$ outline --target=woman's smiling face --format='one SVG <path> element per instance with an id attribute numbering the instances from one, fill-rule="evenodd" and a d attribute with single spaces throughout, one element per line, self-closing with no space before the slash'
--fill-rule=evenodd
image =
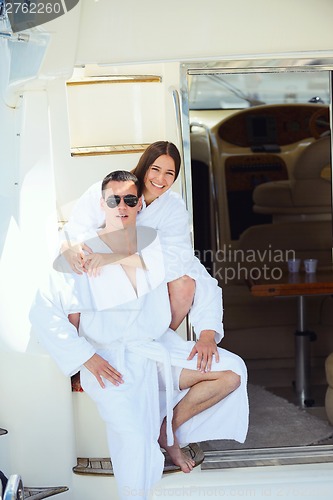
<path id="1" fill-rule="evenodd" d="M 172 157 L 168 155 L 160 155 L 148 169 L 145 175 L 143 193 L 147 204 L 151 203 L 155 199 L 160 196 L 171 187 L 175 179 L 176 174 L 174 161 Z"/>

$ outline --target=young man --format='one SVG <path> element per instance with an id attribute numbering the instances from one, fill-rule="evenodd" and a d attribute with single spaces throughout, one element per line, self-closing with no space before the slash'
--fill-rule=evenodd
<path id="1" fill-rule="evenodd" d="M 183 472 L 190 472 L 195 464 L 182 453 L 179 443 L 212 439 L 234 439 L 244 443 L 248 424 L 248 406 L 246 388 L 246 367 L 239 357 L 215 346 L 211 371 L 198 370 L 195 342 L 185 342 L 169 327 L 171 316 L 167 285 L 164 279 L 163 258 L 156 231 L 146 228 L 136 228 L 136 216 L 141 207 L 136 178 L 130 172 L 118 171 L 110 174 L 103 180 L 101 205 L 105 213 L 105 226 L 87 243 L 94 252 L 110 252 L 110 264 L 103 266 L 99 275 L 94 277 L 63 272 L 60 258 L 46 288 L 38 293 L 30 316 L 33 327 L 41 342 L 54 358 L 64 373 L 68 376 L 80 371 L 82 387 L 95 402 L 106 425 L 109 449 L 121 499 L 128 498 L 129 491 L 134 498 L 147 499 L 151 488 L 162 477 L 164 460 L 160 447 L 164 448 Z M 71 312 L 81 312 L 79 334 L 67 318 Z M 198 317 L 206 304 L 194 303 Z"/>

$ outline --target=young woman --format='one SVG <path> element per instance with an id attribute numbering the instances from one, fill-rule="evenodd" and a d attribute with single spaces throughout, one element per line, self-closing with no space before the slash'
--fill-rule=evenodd
<path id="1" fill-rule="evenodd" d="M 197 365 L 199 370 L 208 372 L 211 368 L 212 357 L 218 355 L 216 344 L 223 338 L 222 313 L 222 293 L 215 280 L 209 274 L 194 254 L 190 239 L 189 216 L 182 198 L 170 189 L 179 175 L 181 159 L 178 149 L 174 144 L 166 141 L 159 141 L 150 145 L 145 151 L 133 171 L 140 181 L 143 200 L 143 207 L 137 218 L 137 224 L 151 227 L 157 230 L 165 253 L 166 261 L 165 267 L 168 284 L 172 316 L 171 328 L 176 330 L 188 312 L 198 340 L 189 359 L 198 354 Z M 84 242 L 88 233 L 104 224 L 104 215 L 100 205 L 101 194 L 100 187 L 101 183 L 99 182 L 89 188 L 77 202 L 63 232 L 67 240 L 62 247 L 73 270 L 77 273 L 87 272 L 93 274 L 103 265 L 114 262 L 120 263 L 125 256 L 117 254 L 111 256 L 93 253 L 85 244 L 72 245 L 67 242 Z M 193 300 L 206 303 L 205 316 L 200 318 L 190 312 Z M 127 255 L 125 264 L 130 265 L 130 260 Z M 73 316 L 71 321 L 78 321 Z"/>

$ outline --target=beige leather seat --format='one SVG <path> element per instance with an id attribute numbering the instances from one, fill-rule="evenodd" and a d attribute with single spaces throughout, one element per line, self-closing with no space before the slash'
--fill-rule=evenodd
<path id="1" fill-rule="evenodd" d="M 331 185 L 330 176 L 326 173 L 330 171 L 331 161 L 330 137 L 326 136 L 319 139 L 312 143 L 303 151 L 294 167 L 293 175 L 293 179 L 285 181 L 281 181 L 267 182 L 256 187 L 253 193 L 253 200 L 254 204 L 253 209 L 255 213 L 272 214 L 322 214 L 331 213 Z"/>

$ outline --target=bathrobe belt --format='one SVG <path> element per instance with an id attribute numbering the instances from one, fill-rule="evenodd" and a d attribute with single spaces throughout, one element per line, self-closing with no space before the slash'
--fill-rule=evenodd
<path id="1" fill-rule="evenodd" d="M 150 338 L 143 338 L 145 339 L 135 340 L 122 339 L 114 341 L 108 344 L 95 342 L 89 339 L 89 342 L 97 349 L 117 350 L 118 352 L 119 367 L 117 366 L 118 371 L 122 372 L 123 368 L 125 365 L 125 354 L 126 350 L 139 354 L 144 357 L 161 363 L 163 367 L 165 376 L 166 396 L 166 426 L 167 442 L 168 446 L 173 445 L 174 439 L 172 426 L 173 410 L 173 385 L 171 365 L 171 360 L 169 352 L 163 345 L 154 339 Z"/>

